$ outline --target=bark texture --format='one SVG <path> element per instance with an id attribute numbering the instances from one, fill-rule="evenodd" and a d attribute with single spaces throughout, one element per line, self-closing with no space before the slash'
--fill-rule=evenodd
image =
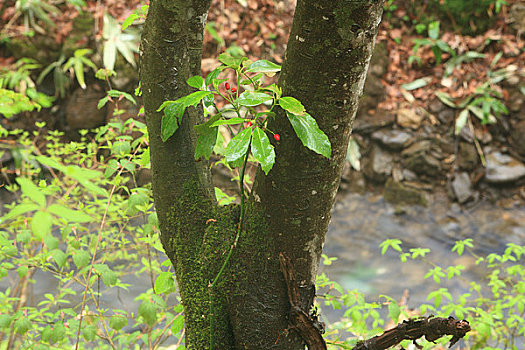
<path id="1" fill-rule="evenodd" d="M 195 162 L 193 158 L 195 139 L 193 126 L 201 121 L 201 115 L 195 108 L 186 113 L 179 129 L 165 144 L 160 138 L 161 114 L 155 111 L 164 100 L 174 100 L 190 92 L 185 82 L 188 77 L 199 74 L 203 31 L 210 0 L 152 0 L 142 39 L 141 56 L 141 78 L 146 117 L 150 139 L 154 199 L 160 222 L 162 243 L 175 268 L 186 317 L 186 344 L 188 349 L 209 349 L 210 317 L 215 321 L 215 349 L 304 349 L 304 340 L 292 329 L 288 331 L 290 306 L 285 282 L 280 269 L 279 254 L 283 253 L 293 261 L 299 289 L 301 308 L 308 311 L 313 301 L 315 276 L 337 189 L 358 99 L 361 94 L 382 11 L 383 1 L 332 0 L 328 1 L 299 0 L 279 83 L 283 89 L 283 96 L 293 96 L 302 102 L 332 142 L 332 158 L 328 160 L 305 148 L 297 138 L 281 110 L 268 127 L 281 135 L 281 142 L 274 142 L 277 157 L 275 166 L 268 176 L 258 170 L 251 197 L 246 206 L 246 219 L 239 243 L 221 282 L 213 293 L 214 314 L 210 315 L 208 284 L 214 278 L 232 242 L 238 220 L 238 207 L 216 208 L 207 162 Z"/>

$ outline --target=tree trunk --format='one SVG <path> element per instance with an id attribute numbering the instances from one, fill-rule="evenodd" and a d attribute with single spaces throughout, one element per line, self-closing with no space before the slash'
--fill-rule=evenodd
<path id="1" fill-rule="evenodd" d="M 279 254 L 283 253 L 293 262 L 304 310 L 308 310 L 313 302 L 315 277 L 341 173 L 353 120 L 362 90 L 382 11 L 383 1 L 361 1 L 339 0 L 325 1 L 299 0 L 279 83 L 283 90 L 283 96 L 292 96 L 300 100 L 331 140 L 333 156 L 328 160 L 302 146 L 282 111 L 269 123 L 269 129 L 281 135 L 281 141 L 275 142 L 276 164 L 267 176 L 259 169 L 246 209 L 246 219 L 238 245 L 219 284 L 212 293 L 213 316 L 210 309 L 209 283 L 215 277 L 232 243 L 238 221 L 238 207 L 217 208 L 207 163 L 193 161 L 195 138 L 192 126 L 203 119 L 196 108 L 187 112 L 178 131 L 165 144 L 160 137 L 161 114 L 155 111 L 163 101 L 176 99 L 190 92 L 184 81 L 190 76 L 200 74 L 200 59 L 204 22 L 210 1 L 196 0 L 152 0 L 142 40 L 141 57 L 141 80 L 150 141 L 154 199 L 160 222 L 162 243 L 175 268 L 180 293 L 185 310 L 187 349 L 208 349 L 210 345 L 210 316 L 215 324 L 213 335 L 216 349 L 303 349 L 305 342 L 294 330 L 288 332 L 290 307 L 285 282 L 279 265 Z"/>

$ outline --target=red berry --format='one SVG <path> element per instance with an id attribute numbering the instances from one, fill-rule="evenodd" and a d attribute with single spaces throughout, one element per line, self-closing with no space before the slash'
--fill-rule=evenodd
<path id="1" fill-rule="evenodd" d="M 232 93 L 235 93 L 236 92 L 236 88 L 234 86 L 231 90 Z"/>
<path id="2" fill-rule="evenodd" d="M 251 121 L 248 121 L 246 124 L 247 127 L 251 127 L 253 125 Z"/>
<path id="3" fill-rule="evenodd" d="M 274 134 L 274 138 L 276 141 L 280 141 L 280 135 L 278 134 Z"/>
<path id="4" fill-rule="evenodd" d="M 230 85 L 227 81 L 225 84 L 226 91 L 227 90 L 231 89 L 230 88 Z"/>

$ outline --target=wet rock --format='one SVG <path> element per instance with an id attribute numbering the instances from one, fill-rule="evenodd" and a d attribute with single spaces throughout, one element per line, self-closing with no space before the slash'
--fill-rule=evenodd
<path id="1" fill-rule="evenodd" d="M 512 147 L 520 154 L 525 156 L 525 120 L 522 120 L 514 125 L 510 132 Z"/>
<path id="2" fill-rule="evenodd" d="M 402 152 L 403 160 L 403 165 L 407 168 L 418 174 L 423 175 L 427 175 L 433 177 L 438 175 L 441 171 L 441 166 L 439 161 L 433 156 L 429 153 L 431 149 L 431 145 L 430 141 L 426 140 L 417 142 Z"/>
<path id="3" fill-rule="evenodd" d="M 518 2 L 517 2 L 510 7 L 509 14 L 509 21 L 514 29 L 516 30 L 518 34 L 522 34 L 525 33 L 525 4 Z"/>
<path id="4" fill-rule="evenodd" d="M 501 153 L 496 151 L 487 155 L 486 158 L 487 164 L 485 176 L 486 181 L 490 183 L 496 184 L 509 183 L 525 177 L 525 165 L 511 156 Z"/>
<path id="5" fill-rule="evenodd" d="M 430 112 L 437 114 L 445 109 L 446 107 L 440 100 L 436 98 L 430 102 L 429 107 Z"/>
<path id="6" fill-rule="evenodd" d="M 510 93 L 508 106 L 511 112 L 516 114 L 517 119 L 525 119 L 525 113 L 522 112 L 525 108 L 525 97 L 521 91 L 517 89 Z"/>
<path id="7" fill-rule="evenodd" d="M 414 109 L 403 108 L 399 110 L 398 109 L 396 121 L 399 126 L 406 128 L 410 128 L 415 130 L 418 129 L 425 116 L 423 113 L 418 113 L 418 111 Z"/>
<path id="8" fill-rule="evenodd" d="M 479 157 L 475 147 L 473 144 L 465 142 L 460 142 L 458 148 L 457 163 L 460 169 L 467 170 L 471 170 L 477 167 L 479 161 Z"/>
<path id="9" fill-rule="evenodd" d="M 454 179 L 451 184 L 454 193 L 459 203 L 463 204 L 464 203 L 474 198 L 475 193 L 473 189 L 472 183 L 469 176 L 466 172 L 462 172 L 456 174 Z"/>
<path id="10" fill-rule="evenodd" d="M 375 114 L 371 115 L 366 114 L 357 118 L 354 123 L 353 132 L 360 134 L 369 134 L 381 128 L 392 125 L 394 122 L 395 117 L 394 114 L 385 111 L 377 110 Z"/>
<path id="11" fill-rule="evenodd" d="M 408 169 L 403 169 L 402 172 L 403 178 L 408 181 L 413 181 L 417 180 L 418 177 L 417 176 L 414 172 Z"/>
<path id="12" fill-rule="evenodd" d="M 438 119 L 444 124 L 452 124 L 455 119 L 455 112 L 453 109 L 449 108 L 445 108 L 437 114 Z"/>
<path id="13" fill-rule="evenodd" d="M 398 151 L 404 148 L 412 136 L 410 133 L 399 130 L 378 130 L 371 135 L 372 139 L 379 142 L 386 147 L 394 151 Z"/>
<path id="14" fill-rule="evenodd" d="M 392 155 L 378 146 L 374 145 L 370 154 L 368 158 L 363 161 L 364 164 L 363 171 L 366 177 L 376 182 L 384 182 L 392 173 L 393 159 Z"/>
<path id="15" fill-rule="evenodd" d="M 365 186 L 366 182 L 363 173 L 355 170 L 349 165 L 347 163 L 343 171 L 343 176 L 340 185 L 340 191 L 346 191 L 354 193 L 364 194 L 366 189 Z"/>
<path id="16" fill-rule="evenodd" d="M 97 107 L 98 101 L 106 95 L 105 92 L 100 89 L 95 85 L 89 85 L 85 90 L 78 88 L 73 92 L 66 105 L 66 121 L 69 128 L 74 129 L 92 129 L 104 124 L 106 120 L 106 108 L 98 109 Z"/>
<path id="17" fill-rule="evenodd" d="M 395 204 L 419 205 L 423 206 L 427 206 L 427 196 L 425 192 L 408 187 L 398 182 L 394 182 L 391 178 L 385 183 L 384 195 L 384 199 L 388 202 Z"/>

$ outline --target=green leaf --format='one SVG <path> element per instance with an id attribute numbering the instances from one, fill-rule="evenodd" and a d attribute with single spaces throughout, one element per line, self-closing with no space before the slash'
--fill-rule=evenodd
<path id="1" fill-rule="evenodd" d="M 196 105 L 205 97 L 214 94 L 210 91 L 196 91 L 196 92 L 181 98 L 176 101 L 184 103 L 185 108 L 186 107 L 190 106 L 194 106 Z"/>
<path id="2" fill-rule="evenodd" d="M 226 53 L 221 53 L 218 58 L 221 63 L 225 64 L 225 65 L 235 69 L 235 68 L 239 67 L 239 66 L 243 59 L 241 58 L 235 58 Z"/>
<path id="3" fill-rule="evenodd" d="M 93 267 L 94 271 L 100 275 L 101 275 L 102 279 L 102 280 L 106 286 L 110 286 L 115 284 L 117 281 L 117 274 L 113 271 L 105 264 L 95 264 Z"/>
<path id="4" fill-rule="evenodd" d="M 46 204 L 46 200 L 45 196 L 41 191 L 30 179 L 20 177 L 16 179 L 16 180 L 20 186 L 22 193 L 32 200 L 36 203 L 40 205 L 41 208 L 44 208 Z"/>
<path id="5" fill-rule="evenodd" d="M 147 325 L 152 326 L 156 323 L 157 319 L 157 307 L 153 302 L 148 300 L 144 300 L 139 307 L 138 312 L 139 316 L 143 317 L 144 321 Z"/>
<path id="6" fill-rule="evenodd" d="M 32 203 L 24 203 L 16 205 L 8 214 L 7 214 L 3 216 L 0 220 L 0 222 L 4 222 L 21 215 L 31 211 L 37 210 L 41 207 L 36 204 Z"/>
<path id="7" fill-rule="evenodd" d="M 127 155 L 129 154 L 131 150 L 131 146 L 129 141 L 124 140 L 122 141 L 118 141 L 114 142 L 112 146 L 111 151 L 113 155 Z"/>
<path id="8" fill-rule="evenodd" d="M 89 342 L 93 341 L 95 339 L 97 332 L 97 328 L 95 325 L 89 324 L 84 324 L 84 325 L 82 328 L 82 334 L 85 340 Z"/>
<path id="9" fill-rule="evenodd" d="M 466 124 L 468 119 L 469 111 L 468 109 L 463 109 L 460 113 L 455 122 L 455 135 L 459 135 L 461 131 Z"/>
<path id="10" fill-rule="evenodd" d="M 220 189 L 221 188 L 215 187 L 214 189 L 216 200 L 217 198 L 218 205 L 223 206 L 228 205 L 234 202 L 235 201 L 235 197 L 231 196 L 229 196 Z"/>
<path id="11" fill-rule="evenodd" d="M 182 314 L 181 314 L 176 317 L 172 324 L 171 330 L 173 334 L 177 334 L 183 329 L 184 325 L 184 318 Z"/>
<path id="12" fill-rule="evenodd" d="M 4 329 L 10 326 L 10 325 L 12 321 L 12 316 L 5 314 L 1 315 L 0 316 L 0 329 Z"/>
<path id="13" fill-rule="evenodd" d="M 216 68 L 208 74 L 205 80 L 205 85 L 208 86 L 211 84 L 212 84 L 213 80 L 218 78 L 219 75 L 225 67 L 224 66 L 220 66 Z"/>
<path id="14" fill-rule="evenodd" d="M 103 59 L 104 67 L 110 70 L 114 70 L 115 63 L 116 61 L 117 49 L 116 44 L 114 40 L 108 40 L 104 42 L 103 51 Z"/>
<path id="15" fill-rule="evenodd" d="M 427 85 L 432 79 L 431 77 L 427 77 L 423 78 L 417 79 L 409 83 L 403 84 L 402 83 L 401 87 L 408 91 L 418 89 Z"/>
<path id="16" fill-rule="evenodd" d="M 53 259 L 56 263 L 59 268 L 62 268 L 66 262 L 67 256 L 62 250 L 56 249 L 51 252 L 51 255 Z"/>
<path id="17" fill-rule="evenodd" d="M 154 286 L 155 293 L 160 294 L 165 293 L 169 293 L 175 290 L 175 285 L 173 275 L 171 272 L 169 272 L 164 271 L 160 273 L 155 281 Z"/>
<path id="18" fill-rule="evenodd" d="M 187 84 L 192 87 L 199 89 L 203 88 L 204 80 L 201 76 L 196 75 L 196 76 L 191 77 L 187 80 Z"/>
<path id="19" fill-rule="evenodd" d="M 296 99 L 292 97 L 287 96 L 285 97 L 281 97 L 278 101 L 279 105 L 285 110 L 292 114 L 298 115 L 302 115 L 305 111 L 305 107 L 301 104 L 301 102 Z"/>
<path id="20" fill-rule="evenodd" d="M 452 97 L 448 94 L 444 92 L 438 91 L 436 91 L 435 94 L 440 100 L 442 102 L 446 105 L 452 108 L 457 108 L 457 105 L 453 102 Z"/>
<path id="21" fill-rule="evenodd" d="M 117 331 L 118 331 L 124 327 L 128 324 L 128 321 L 126 317 L 119 315 L 115 315 L 110 318 L 109 325 L 111 328 Z"/>
<path id="22" fill-rule="evenodd" d="M 398 304 L 394 301 L 393 301 L 388 304 L 389 316 L 390 317 L 392 318 L 393 322 L 397 324 L 399 318 L 400 312 L 400 308 Z"/>
<path id="23" fill-rule="evenodd" d="M 52 204 L 48 209 L 49 212 L 58 216 L 64 219 L 69 222 L 85 223 L 92 221 L 92 218 L 88 215 L 80 211 L 75 210 L 56 204 Z"/>
<path id="24" fill-rule="evenodd" d="M 89 264 L 91 260 L 91 256 L 90 255 L 87 251 L 81 250 L 77 250 L 72 257 L 77 269 L 81 269 Z"/>
<path id="25" fill-rule="evenodd" d="M 257 127 L 253 130 L 252 139 L 252 152 L 255 158 L 261 165 L 263 171 L 267 174 L 272 168 L 275 162 L 275 154 L 274 147 L 270 143 L 269 139 L 264 131 Z"/>
<path id="26" fill-rule="evenodd" d="M 440 22 L 438 21 L 433 21 L 435 22 L 431 22 L 428 26 L 428 36 L 432 39 L 437 40 L 439 37 L 440 26 Z"/>
<path id="27" fill-rule="evenodd" d="M 14 326 L 15 330 L 17 334 L 24 335 L 26 332 L 32 328 L 32 323 L 29 318 L 28 318 L 24 316 L 15 321 Z"/>
<path id="28" fill-rule="evenodd" d="M 50 251 L 58 248 L 59 243 L 59 239 L 55 237 L 52 235 L 46 235 L 48 236 L 44 237 L 44 243 Z"/>
<path id="29" fill-rule="evenodd" d="M 20 278 L 24 277 L 28 274 L 29 268 L 26 266 L 21 266 L 17 268 L 17 272 Z"/>
<path id="30" fill-rule="evenodd" d="M 231 125 L 240 124 L 246 121 L 246 119 L 237 117 L 235 117 L 233 118 L 220 120 L 216 121 L 210 125 L 210 127 L 214 127 L 222 125 Z"/>
<path id="31" fill-rule="evenodd" d="M 318 126 L 314 118 L 306 112 L 304 116 L 294 114 L 287 112 L 288 118 L 292 126 L 303 145 L 317 153 L 329 158 L 331 155 L 331 144 L 327 136 Z"/>
<path id="32" fill-rule="evenodd" d="M 218 127 L 210 127 L 206 125 L 203 125 L 196 129 L 197 135 L 198 135 L 196 144 L 195 148 L 195 152 L 194 156 L 196 160 L 200 159 L 202 157 L 209 159 L 213 151 L 213 149 L 216 143 L 218 132 Z"/>
<path id="33" fill-rule="evenodd" d="M 246 128 L 237 134 L 229 143 L 225 151 L 225 157 L 228 162 L 233 162 L 239 159 L 245 155 L 248 150 L 253 129 L 251 128 Z"/>
<path id="34" fill-rule="evenodd" d="M 33 234 L 38 240 L 42 239 L 49 234 L 50 234 L 53 221 L 52 215 L 48 212 L 41 211 L 37 211 L 34 215 L 31 222 L 31 229 Z"/>
<path id="35" fill-rule="evenodd" d="M 237 102 L 242 106 L 256 106 L 265 102 L 272 100 L 272 97 L 264 93 L 257 92 L 245 91 L 238 97 Z"/>
<path id="36" fill-rule="evenodd" d="M 122 25 L 122 30 L 124 30 L 128 27 L 133 24 L 133 21 L 139 17 L 136 13 L 132 13 L 125 19 Z"/>
<path id="37" fill-rule="evenodd" d="M 51 158 L 44 156 L 36 156 L 35 158 L 39 163 L 44 165 L 48 167 L 56 169 L 62 172 L 65 172 L 66 167 L 57 161 Z"/>
<path id="38" fill-rule="evenodd" d="M 183 103 L 177 102 L 173 102 L 164 108 L 164 115 L 162 118 L 161 137 L 164 142 L 176 132 L 182 120 L 186 107 Z"/>
<path id="39" fill-rule="evenodd" d="M 250 65 L 246 71 L 246 72 L 267 73 L 273 73 L 278 72 L 281 70 L 281 66 L 278 65 L 272 62 L 265 60 L 259 60 L 254 62 Z"/>

